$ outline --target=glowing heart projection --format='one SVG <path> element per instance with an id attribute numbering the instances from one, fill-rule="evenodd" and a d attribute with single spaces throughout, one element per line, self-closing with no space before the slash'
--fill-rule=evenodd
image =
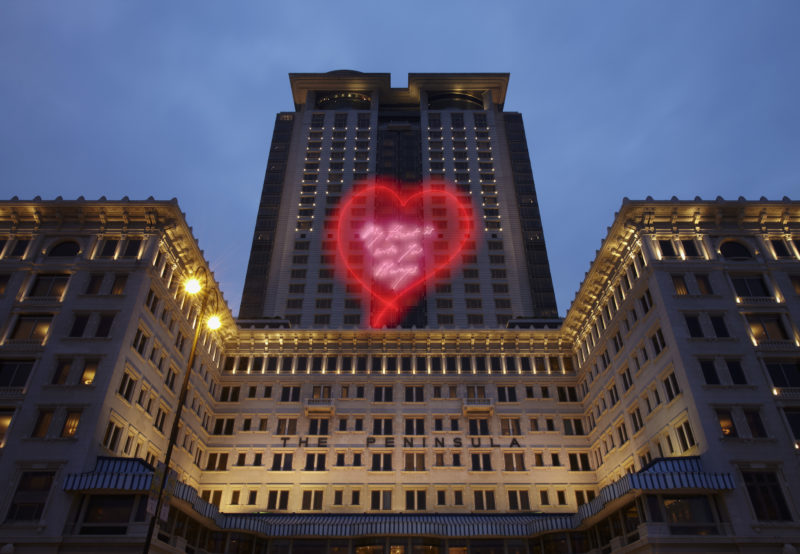
<path id="1" fill-rule="evenodd" d="M 408 309 L 424 293 L 425 283 L 439 272 L 454 265 L 456 258 L 475 228 L 470 203 L 455 191 L 441 183 L 431 184 L 416 189 L 410 193 L 402 193 L 392 181 L 378 180 L 361 186 L 347 198 L 338 214 L 337 230 L 339 258 L 349 278 L 355 279 L 373 297 L 370 326 L 376 328 L 397 323 Z"/>

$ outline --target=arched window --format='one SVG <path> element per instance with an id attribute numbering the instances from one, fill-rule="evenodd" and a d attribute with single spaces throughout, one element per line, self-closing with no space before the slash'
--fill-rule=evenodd
<path id="1" fill-rule="evenodd" d="M 736 241 L 726 241 L 720 247 L 720 252 L 723 258 L 735 260 L 752 259 L 753 255 L 747 247 L 741 243 Z"/>
<path id="2" fill-rule="evenodd" d="M 74 241 L 64 241 L 54 246 L 47 255 L 51 257 L 73 257 L 78 255 L 80 251 L 80 247 L 78 243 Z"/>

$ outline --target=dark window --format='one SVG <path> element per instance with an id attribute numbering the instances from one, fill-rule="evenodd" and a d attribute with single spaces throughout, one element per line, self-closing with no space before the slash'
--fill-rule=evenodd
<path id="1" fill-rule="evenodd" d="M 741 243 L 736 241 L 727 241 L 720 246 L 720 252 L 723 257 L 727 259 L 736 260 L 751 259 L 752 255 L 747 247 Z"/>
<path id="2" fill-rule="evenodd" d="M 757 519 L 761 521 L 790 521 L 792 518 L 781 487 L 775 472 L 765 471 L 741 471 L 745 483 L 749 498 Z"/>
<path id="3" fill-rule="evenodd" d="M 54 472 L 50 471 L 31 471 L 22 473 L 15 493 L 11 500 L 11 504 L 5 521 L 37 521 L 41 519 L 46 501 L 53 482 Z"/>

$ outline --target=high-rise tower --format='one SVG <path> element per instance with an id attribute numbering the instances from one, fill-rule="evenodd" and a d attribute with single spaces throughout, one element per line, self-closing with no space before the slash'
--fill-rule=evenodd
<path id="1" fill-rule="evenodd" d="M 431 279 L 414 307 L 399 321 L 399 326 L 424 328 L 505 327 L 512 318 L 557 318 L 557 311 L 521 114 L 503 111 L 509 74 L 409 74 L 408 88 L 391 88 L 389 74 L 336 71 L 322 74 L 291 74 L 290 78 L 296 111 L 277 115 L 239 315 L 243 319 L 283 316 L 295 327 L 365 327 L 371 299 L 350 286 L 336 273 L 335 213 L 354 184 L 376 176 L 394 179 L 401 190 L 449 183 L 470 202 L 478 231 L 461 252 L 458 266 Z"/>

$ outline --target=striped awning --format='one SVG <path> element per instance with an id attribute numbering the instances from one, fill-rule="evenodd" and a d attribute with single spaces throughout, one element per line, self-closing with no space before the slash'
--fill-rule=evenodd
<path id="1" fill-rule="evenodd" d="M 118 491 L 147 491 L 150 487 L 153 474 L 153 468 L 140 459 L 98 457 L 93 471 L 84 473 L 67 475 L 63 487 L 65 491 L 113 490 Z"/>
<path id="2" fill-rule="evenodd" d="M 254 515 L 226 515 L 225 528 L 247 530 L 273 537 L 308 537 L 319 536 L 342 537 L 386 535 L 403 535 L 453 537 L 525 537 L 545 532 L 572 528 L 572 515 L 544 514 L 461 514 L 457 515 L 439 514 L 385 514 L 321 515 Z"/>
<path id="3" fill-rule="evenodd" d="M 670 491 L 693 492 L 734 489 L 735 485 L 731 474 L 704 472 L 699 457 L 657 459 L 639 472 L 626 475 L 619 480 L 603 488 L 592 501 L 581 506 L 575 514 L 346 514 L 224 514 L 215 506 L 202 499 L 194 488 L 182 482 L 177 483 L 173 492 L 174 497 L 188 503 L 197 514 L 212 521 L 221 529 L 248 531 L 272 537 L 350 537 L 384 535 L 410 535 L 450 537 L 525 537 L 553 531 L 576 529 L 587 519 L 601 512 L 606 505 L 633 491 Z M 67 475 L 64 485 L 65 491 L 145 491 L 149 489 L 153 474 L 153 468 L 141 460 L 135 459 L 100 457 L 92 472 Z"/>
<path id="4" fill-rule="evenodd" d="M 677 491 L 694 492 L 714 490 L 731 490 L 736 487 L 731 473 L 716 473 L 704 472 L 700 457 L 664 458 L 655 460 L 639 472 L 627 474 L 617 481 L 602 488 L 596 498 L 580 507 L 575 517 L 575 527 L 579 526 L 582 521 L 599 513 L 605 505 L 632 491 Z"/>

